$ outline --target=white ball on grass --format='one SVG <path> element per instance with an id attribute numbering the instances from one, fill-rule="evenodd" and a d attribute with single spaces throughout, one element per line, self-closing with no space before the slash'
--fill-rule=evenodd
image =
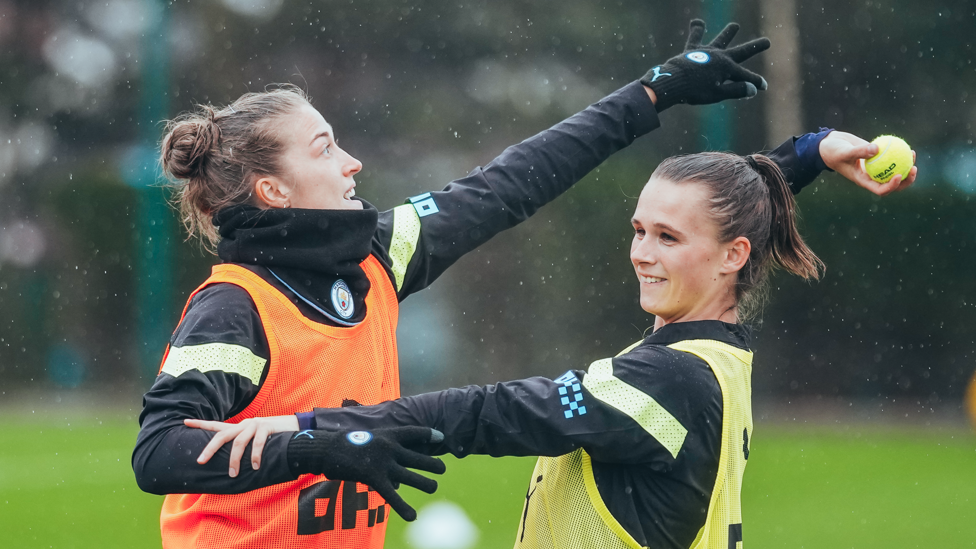
<path id="1" fill-rule="evenodd" d="M 417 520 L 408 524 L 405 534 L 408 544 L 418 549 L 467 549 L 473 547 L 477 540 L 479 532 L 477 528 L 461 507 L 454 503 L 447 501 L 439 501 L 427 505 L 419 510 Z"/>

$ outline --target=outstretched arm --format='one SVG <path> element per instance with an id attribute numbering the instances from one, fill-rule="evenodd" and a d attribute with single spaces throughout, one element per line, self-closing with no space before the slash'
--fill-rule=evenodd
<path id="1" fill-rule="evenodd" d="M 641 463 L 666 467 L 674 459 L 684 440 L 673 436 L 675 431 L 698 429 L 706 412 L 721 418 L 721 392 L 706 363 L 692 356 L 652 346 L 645 346 L 630 353 L 595 363 L 588 372 L 570 371 L 555 380 L 537 377 L 483 386 L 472 386 L 406 397 L 372 406 L 320 409 L 279 420 L 292 422 L 291 429 L 364 430 L 423 425 L 444 433 L 444 442 L 421 447 L 424 452 L 435 454 L 451 453 L 459 457 L 474 454 L 498 456 L 558 456 L 583 447 L 594 459 L 609 463 Z M 208 452 L 225 443 L 246 444 L 255 431 L 234 425 L 210 423 L 199 427 L 220 431 Z M 653 429 L 635 410 L 666 410 L 670 423 L 684 427 L 662 431 Z M 626 404 L 621 404 L 620 396 L 625 395 Z M 255 422 L 276 421 L 265 418 Z"/>
<path id="2" fill-rule="evenodd" d="M 380 214 L 376 244 L 389 258 L 388 262 L 401 300 L 407 296 L 428 286 L 463 255 L 473 250 L 497 234 L 526 220 L 543 206 L 556 198 L 613 154 L 659 126 L 656 110 L 644 86 L 635 81 L 566 120 L 516 145 L 509 147 L 490 163 L 447 185 L 444 189 L 411 198 L 409 203 Z"/>
<path id="3" fill-rule="evenodd" d="M 691 25 L 686 51 L 653 68 L 643 78 L 624 87 L 557 125 L 507 149 L 485 167 L 477 168 L 466 177 L 453 181 L 445 189 L 411 198 L 408 203 L 381 214 L 374 249 L 385 260 L 401 299 L 429 285 L 459 258 L 499 233 L 525 220 L 547 203 L 553 200 L 616 152 L 659 126 L 657 112 L 677 103 L 702 104 L 752 96 L 766 87 L 762 77 L 746 69 L 740 64 L 769 47 L 768 39 L 759 39 L 727 49 L 739 26 L 731 24 L 708 45 L 700 44 L 705 25 L 697 19 Z"/>
<path id="4" fill-rule="evenodd" d="M 914 183 L 917 173 L 917 168 L 913 167 L 907 178 L 902 179 L 900 175 L 895 176 L 890 182 L 883 184 L 872 181 L 863 168 L 863 160 L 877 154 L 878 150 L 876 146 L 852 134 L 822 127 L 818 133 L 808 133 L 801 136 L 791 137 L 766 155 L 779 166 L 795 195 L 811 183 L 825 170 L 835 171 L 850 181 L 874 194 L 881 196 L 902 190 Z"/>

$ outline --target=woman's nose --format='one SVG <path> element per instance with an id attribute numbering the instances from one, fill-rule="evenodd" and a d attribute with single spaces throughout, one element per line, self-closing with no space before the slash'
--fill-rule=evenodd
<path id="1" fill-rule="evenodd" d="M 348 154 L 348 160 L 345 164 L 344 169 L 344 176 L 351 176 L 361 171 L 363 166 L 361 162 L 357 159 Z"/>
<path id="2" fill-rule="evenodd" d="M 635 264 L 641 263 L 654 264 L 657 262 L 656 255 L 654 252 L 653 248 L 646 239 L 642 241 L 632 250 L 631 257 Z"/>

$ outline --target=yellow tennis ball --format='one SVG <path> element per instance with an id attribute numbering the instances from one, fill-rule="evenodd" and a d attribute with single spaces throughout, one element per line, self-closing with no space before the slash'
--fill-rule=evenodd
<path id="1" fill-rule="evenodd" d="M 879 149 L 878 154 L 865 160 L 864 165 L 866 171 L 873 180 L 879 183 L 888 183 L 894 175 L 901 174 L 903 179 L 907 177 L 913 165 L 913 158 L 910 146 L 903 140 L 898 137 L 890 135 L 883 135 L 876 138 L 872 143 L 878 145 Z"/>

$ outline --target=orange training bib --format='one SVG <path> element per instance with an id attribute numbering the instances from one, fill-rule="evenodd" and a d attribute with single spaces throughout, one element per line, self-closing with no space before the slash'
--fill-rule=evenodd
<path id="1" fill-rule="evenodd" d="M 306 319 L 289 299 L 253 272 L 231 263 L 214 266 L 212 276 L 190 296 L 213 283 L 232 283 L 246 290 L 254 301 L 266 332 L 270 349 L 269 371 L 258 393 L 248 408 L 227 421 L 236 422 L 252 417 L 286 415 L 322 407 L 339 407 L 345 398 L 367 406 L 399 397 L 398 359 L 396 341 L 398 302 L 392 283 L 379 261 L 372 255 L 360 264 L 372 284 L 366 299 L 367 316 L 358 326 L 345 328 L 325 326 Z M 296 480 L 240 494 L 228 495 L 199 494 L 167 495 L 161 513 L 162 542 L 165 548 L 334 548 L 339 549 L 382 548 L 389 509 L 379 494 L 358 483 L 329 480 L 320 475 L 303 475 Z"/>

